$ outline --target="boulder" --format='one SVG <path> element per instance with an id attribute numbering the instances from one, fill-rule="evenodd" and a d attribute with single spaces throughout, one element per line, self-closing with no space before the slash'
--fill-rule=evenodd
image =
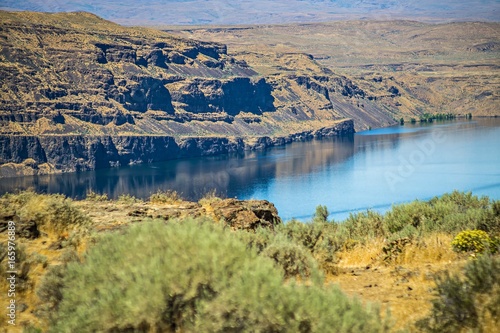
<path id="1" fill-rule="evenodd" d="M 226 199 L 209 204 L 213 210 L 216 219 L 223 220 L 232 230 L 254 230 L 259 227 L 263 227 L 273 229 L 277 225 L 281 224 L 283 220 L 278 216 L 278 212 L 273 204 L 265 200 L 253 200 L 243 201 L 235 199 Z"/>

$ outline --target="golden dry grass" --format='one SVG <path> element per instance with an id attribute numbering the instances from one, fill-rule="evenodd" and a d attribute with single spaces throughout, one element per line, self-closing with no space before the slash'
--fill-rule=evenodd
<path id="1" fill-rule="evenodd" d="M 447 270 L 454 272 L 459 270 L 465 264 L 466 258 L 452 251 L 451 244 L 452 236 L 445 234 L 432 234 L 423 238 L 417 243 L 408 244 L 400 255 L 393 262 L 383 262 L 384 254 L 382 250 L 386 242 L 380 238 L 370 240 L 351 249 L 342 251 L 338 254 L 339 262 L 339 274 L 327 276 L 328 283 L 337 283 L 343 291 L 352 296 L 356 296 L 366 302 L 372 302 L 380 303 L 385 310 L 389 310 L 394 321 L 394 330 L 405 329 L 414 330 L 413 324 L 427 314 L 431 307 L 430 301 L 433 299 L 434 275 L 440 272 Z"/>

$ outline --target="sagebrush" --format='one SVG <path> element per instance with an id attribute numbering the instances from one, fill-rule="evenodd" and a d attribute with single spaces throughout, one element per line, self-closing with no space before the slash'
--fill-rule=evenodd
<path id="1" fill-rule="evenodd" d="M 381 318 L 378 308 L 367 308 L 357 301 L 349 299 L 336 288 L 325 287 L 320 283 L 308 286 L 285 282 L 283 272 L 275 267 L 272 260 L 259 255 L 231 233 L 210 221 L 196 220 L 186 220 L 181 223 L 145 222 L 131 227 L 122 234 L 117 233 L 106 235 L 86 254 L 81 263 L 69 263 L 64 275 L 61 301 L 52 328 L 53 332 L 97 331 L 102 332 L 128 331 L 155 332 L 323 332 L 330 330 L 338 332 L 383 332 L 388 330 L 387 320 Z"/>

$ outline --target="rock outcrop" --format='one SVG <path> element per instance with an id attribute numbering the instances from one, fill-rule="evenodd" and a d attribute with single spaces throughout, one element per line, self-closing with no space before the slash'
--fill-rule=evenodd
<path id="1" fill-rule="evenodd" d="M 213 210 L 215 219 L 224 221 L 224 223 L 234 230 L 255 230 L 260 227 L 274 229 L 275 226 L 281 224 L 282 220 L 278 215 L 278 211 L 273 204 L 265 200 L 251 200 L 245 201 L 233 199 L 224 199 L 226 200 L 216 201 L 210 204 L 210 205 Z"/>
<path id="2" fill-rule="evenodd" d="M 195 202 L 183 201 L 167 204 L 157 204 L 143 205 L 139 208 L 136 207 L 132 210 L 128 212 L 128 216 L 134 218 L 150 218 L 167 220 L 186 217 L 191 217 L 210 216 L 215 222 L 220 222 L 234 230 L 242 230 L 253 231 L 260 227 L 265 228 L 274 229 L 276 225 L 283 224 L 275 205 L 265 200 L 249 200 L 223 199 L 215 198 L 202 204 Z"/>

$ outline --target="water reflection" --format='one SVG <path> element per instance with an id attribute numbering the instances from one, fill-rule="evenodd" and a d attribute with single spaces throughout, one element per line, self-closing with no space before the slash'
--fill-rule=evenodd
<path id="1" fill-rule="evenodd" d="M 73 198 L 83 198 L 89 190 L 115 198 L 124 192 L 144 199 L 159 189 L 175 190 L 189 200 L 197 200 L 207 192 L 214 190 L 220 195 L 228 197 L 267 199 L 276 204 L 282 218 L 308 218 L 319 204 L 327 205 L 335 219 L 345 218 L 349 212 L 371 208 L 383 211 L 395 203 L 427 198 L 457 189 L 500 198 L 500 119 L 480 120 L 475 121 L 436 123 L 429 125 L 409 125 L 359 133 L 354 136 L 295 143 L 261 152 L 249 152 L 229 156 L 225 155 L 181 160 L 81 173 L 2 179 L 0 183 L 0 193 L 21 189 L 33 188 L 38 191 L 48 193 L 62 193 Z M 386 175 L 391 173 L 398 177 L 393 185 Z M 434 147 L 421 148 L 424 143 L 429 144 L 434 139 Z M 436 141 L 435 135 L 440 135 L 445 139 Z"/>
<path id="2" fill-rule="evenodd" d="M 197 200 L 207 193 L 214 190 L 220 195 L 230 197 L 237 197 L 251 188 L 253 184 L 275 178 L 306 174 L 323 170 L 333 163 L 341 163 L 355 154 L 354 143 L 354 136 L 318 141 L 318 140 L 278 147 L 261 152 L 247 152 L 239 154 L 177 160 L 147 165 L 141 165 L 88 172 L 67 174 L 9 178 L 2 180 L 0 192 L 32 188 L 45 193 L 61 193 L 74 198 L 83 198 L 90 189 L 97 193 L 106 193 L 111 198 L 116 198 L 124 192 L 145 199 L 158 190 L 174 190 L 182 194 L 185 199 Z"/>

